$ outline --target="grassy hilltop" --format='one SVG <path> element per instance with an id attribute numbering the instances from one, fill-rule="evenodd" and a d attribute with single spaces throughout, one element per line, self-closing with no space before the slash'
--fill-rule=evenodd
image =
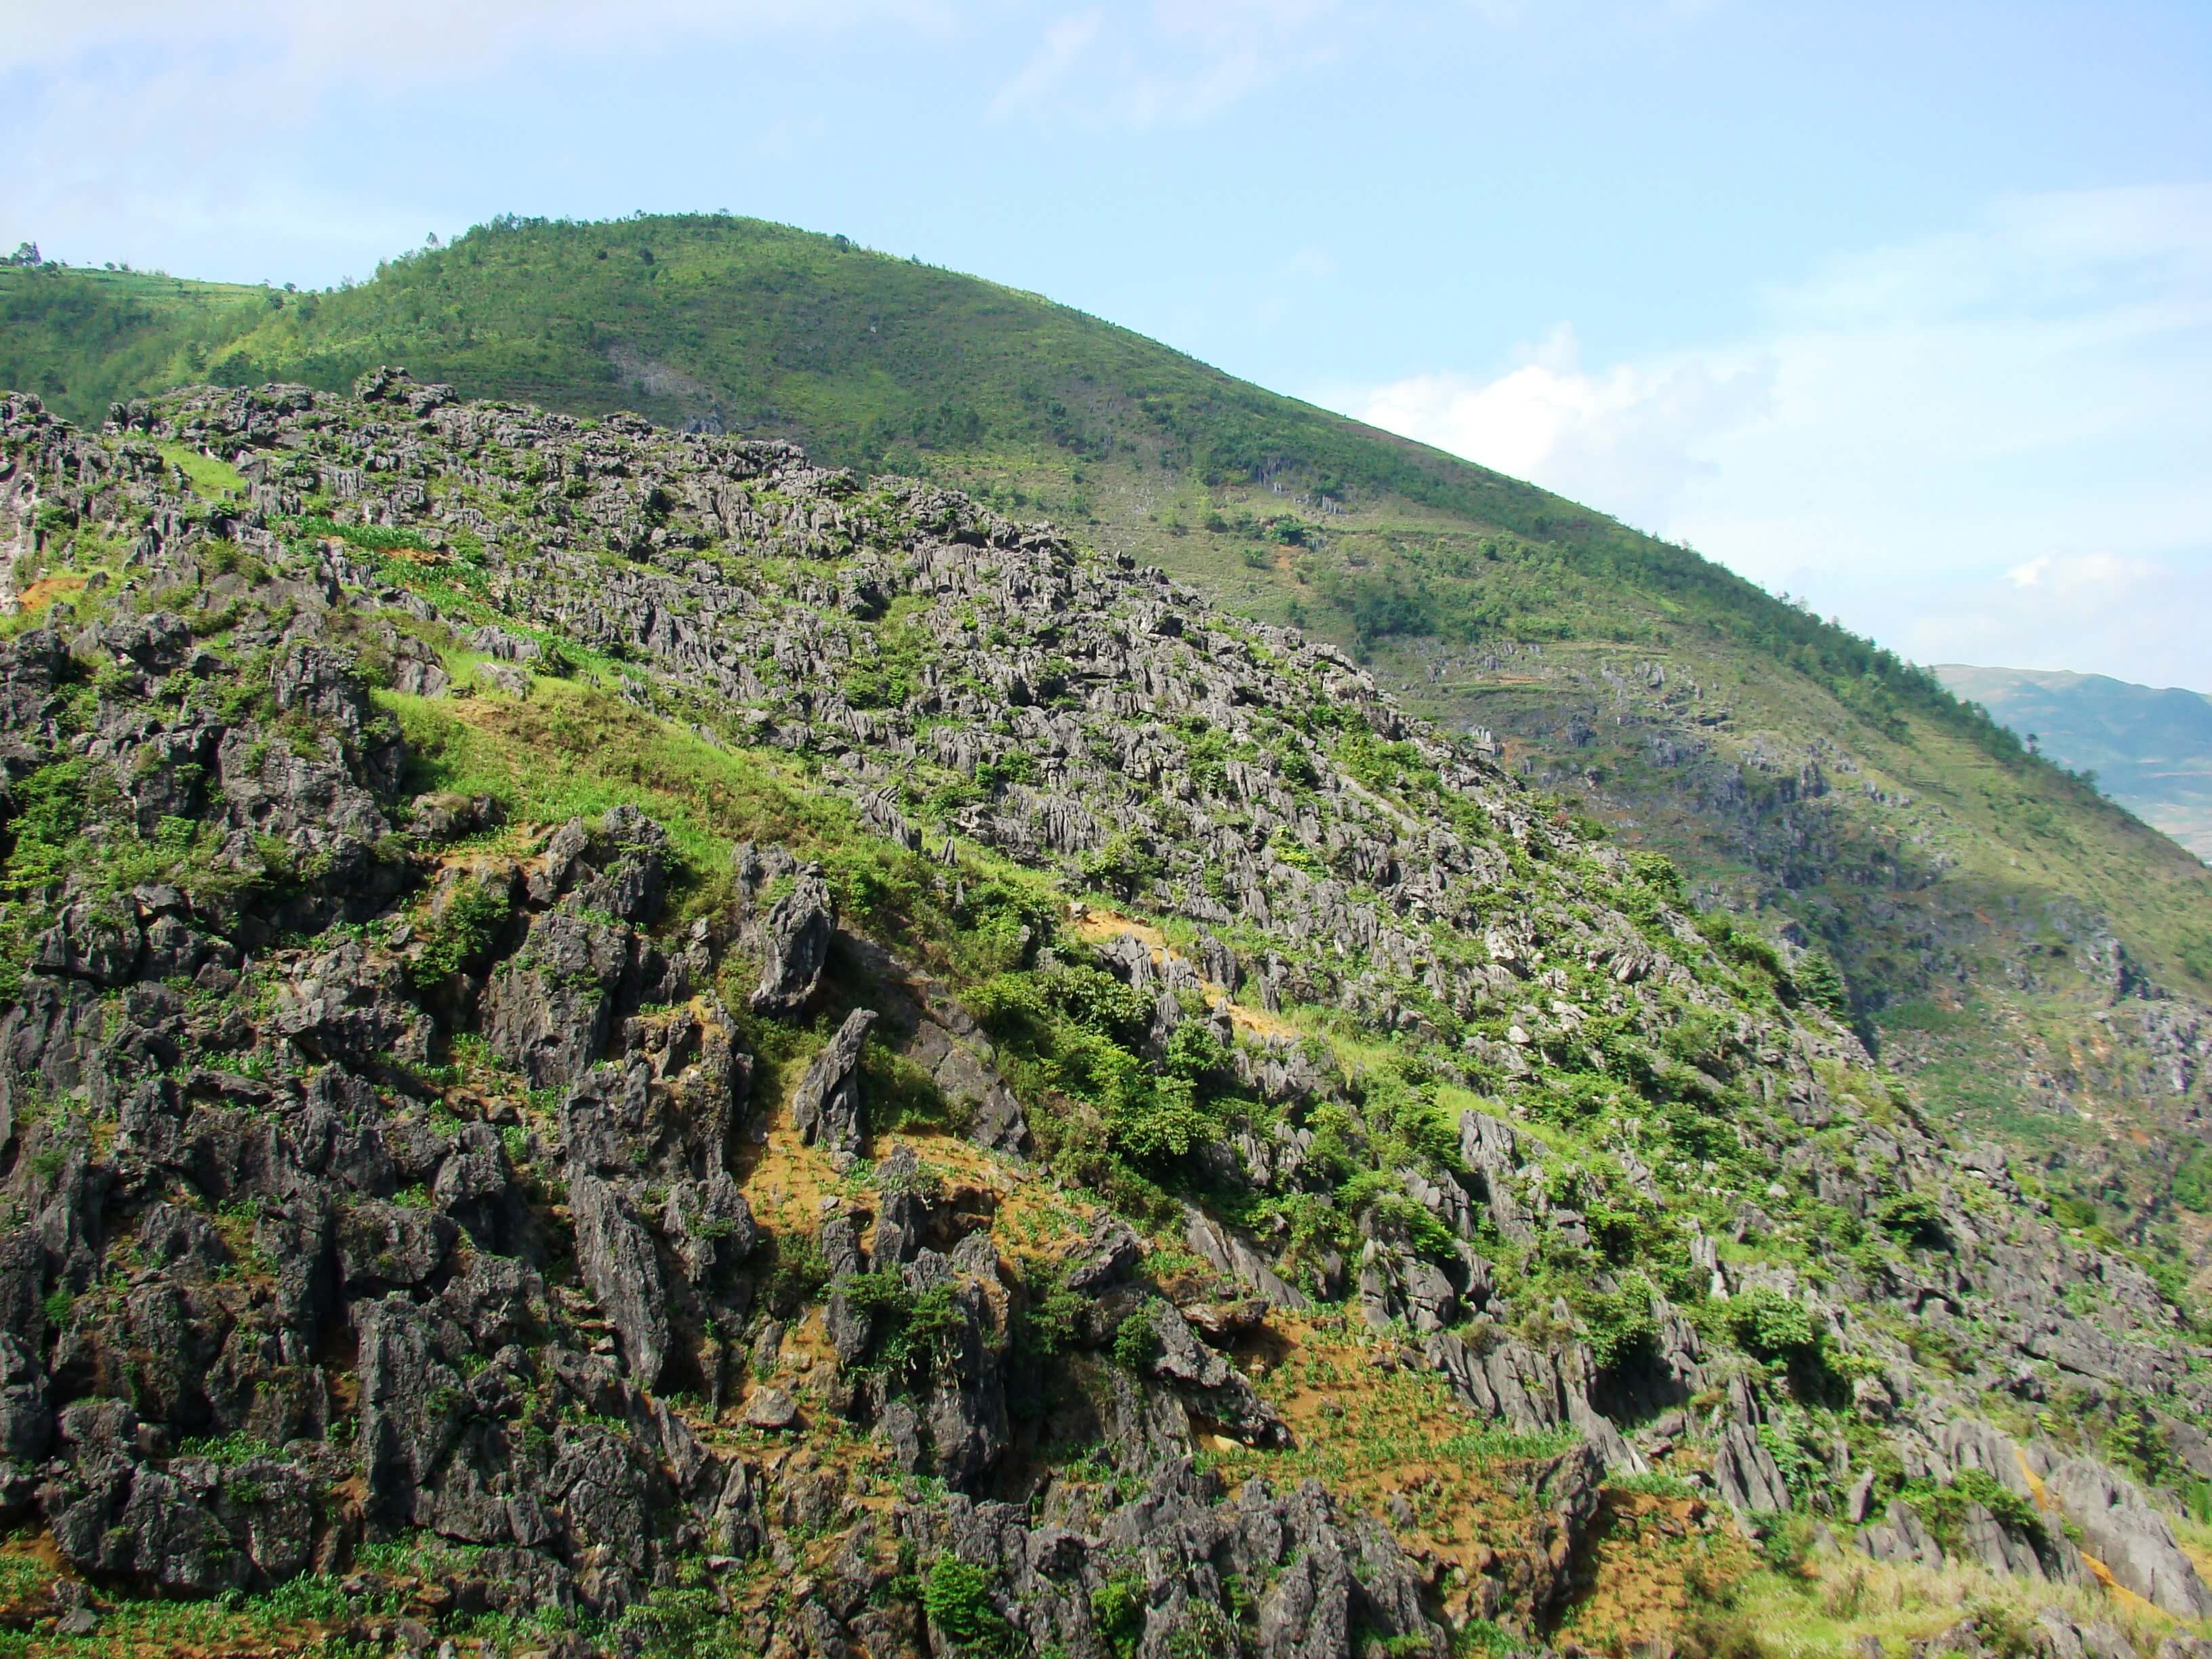
<path id="1" fill-rule="evenodd" d="M 463 392 L 798 441 L 823 461 L 955 483 L 1009 514 L 1053 518 L 1096 545 L 1159 564 L 1247 616 L 1297 624 L 1350 648 L 1418 711 L 1454 728 L 1483 727 L 1515 768 L 1566 794 L 1622 842 L 1674 855 L 1700 896 L 1833 963 L 1863 1031 L 1928 1080 L 1939 1103 L 2051 1156 L 2087 1221 L 2185 1247 L 2212 1164 L 2187 1137 L 2207 1091 L 2186 1034 L 2212 984 L 2212 872 L 1913 666 L 1677 547 L 1534 487 L 1240 381 L 1133 333 L 1031 295 L 762 222 L 700 215 L 582 224 L 504 220 L 387 264 L 366 284 L 303 295 L 50 267 L 0 271 L 0 381 L 38 392 L 70 418 L 96 422 L 110 400 L 188 381 L 343 387 L 373 364 L 398 362 Z"/>

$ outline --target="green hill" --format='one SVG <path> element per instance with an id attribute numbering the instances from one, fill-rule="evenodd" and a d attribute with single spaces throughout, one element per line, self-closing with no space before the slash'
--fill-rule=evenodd
<path id="1" fill-rule="evenodd" d="M 72 419 L 97 421 L 109 401 L 189 380 L 343 386 L 373 364 L 399 362 L 467 395 L 526 398 L 580 414 L 636 410 L 659 422 L 795 439 L 823 461 L 957 483 L 1006 513 L 1057 520 L 1097 546 L 1160 565 L 1248 616 L 1295 623 L 1348 647 L 1422 715 L 1487 735 L 1502 757 L 1631 844 L 1674 854 L 1705 902 L 1735 909 L 1784 943 L 1832 959 L 1863 1030 L 1966 1120 L 2049 1151 L 2077 1196 L 2112 1227 L 2165 1237 L 2176 1189 L 2168 1146 L 2212 1098 L 2185 1034 L 2212 985 L 2212 872 L 1915 667 L 1677 547 L 1544 491 L 1233 379 L 1133 333 L 1035 296 L 787 228 L 704 215 L 585 224 L 502 220 L 383 266 L 369 283 L 301 295 L 55 268 L 0 271 L 0 380 L 41 392 Z"/>
<path id="2" fill-rule="evenodd" d="M 1957 696 L 1979 703 L 2011 732 L 2036 740 L 2042 752 L 2069 768 L 2093 772 L 2106 793 L 2203 858 L 2212 859 L 2212 698 L 2182 688 L 2154 689 L 2098 675 L 1941 665 L 1935 672 Z"/>

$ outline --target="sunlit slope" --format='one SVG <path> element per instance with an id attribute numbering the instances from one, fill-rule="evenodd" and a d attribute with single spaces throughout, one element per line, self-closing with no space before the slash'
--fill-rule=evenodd
<path id="1" fill-rule="evenodd" d="M 582 414 L 632 408 L 665 423 L 793 437 L 824 461 L 933 477 L 1172 571 L 1242 611 L 1336 639 L 1425 713 L 1490 731 L 1514 765 L 1579 802 L 1620 840 L 1674 854 L 1702 891 L 1840 966 L 1863 1030 L 1936 1068 L 1959 1109 L 2029 1140 L 2051 1139 L 2130 1225 L 2155 1222 L 2166 1188 L 2147 1149 L 2192 1129 L 2208 1087 L 2192 1062 L 2177 1073 L 2163 1020 L 2212 991 L 2212 872 L 1917 669 L 1680 548 L 1528 485 L 1241 381 L 1139 335 L 1032 295 L 755 220 L 695 216 L 582 225 L 503 221 L 386 265 L 366 284 L 297 295 L 78 270 L 0 271 L 6 375 L 78 420 L 98 420 L 109 400 L 191 379 L 345 387 L 362 369 L 394 361 L 470 395 L 526 398 Z"/>

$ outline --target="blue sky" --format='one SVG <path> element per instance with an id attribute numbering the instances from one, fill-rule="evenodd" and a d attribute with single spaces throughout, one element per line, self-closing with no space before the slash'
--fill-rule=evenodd
<path id="1" fill-rule="evenodd" d="M 111 0 L 11 18 L 0 36 L 0 88 L 15 151 L 0 199 L 0 240 L 36 235 L 51 257 L 304 285 L 369 275 L 380 256 L 502 211 L 579 216 L 718 207 L 805 225 L 1036 290 L 1144 331 L 1252 380 L 1365 416 L 1547 483 L 1705 551 L 1918 658 L 2088 670 L 2212 691 L 2212 6 L 1743 3 L 1743 0 L 1217 0 L 1213 4 L 799 0 L 385 0 L 376 5 Z"/>

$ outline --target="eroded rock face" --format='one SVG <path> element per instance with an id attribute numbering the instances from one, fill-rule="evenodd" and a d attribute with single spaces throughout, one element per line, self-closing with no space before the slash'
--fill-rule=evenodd
<path id="1" fill-rule="evenodd" d="M 972 1567 L 1014 1650 L 1352 1656 L 1364 1640 L 1441 1655 L 1456 1622 L 1498 1618 L 1537 1638 L 1559 1611 L 1609 1478 L 1666 1468 L 1742 1516 L 1811 1505 L 1884 1560 L 1942 1559 L 1915 1502 L 1971 1474 L 2021 1497 L 2051 1455 L 1978 1420 L 1987 1395 L 2083 1386 L 2151 1402 L 2178 1460 L 2212 1474 L 2206 1394 L 2172 1311 L 2138 1268 L 2064 1237 L 1998 1159 L 1948 1147 L 1907 1109 L 1859 1110 L 1866 1057 L 1841 1028 L 1745 1000 L 1698 927 L 1618 854 L 1580 842 L 1478 757 L 1407 719 L 1334 652 L 1210 614 L 1174 587 L 926 486 L 846 480 L 784 448 L 477 405 L 386 373 L 356 402 L 293 389 L 207 393 L 124 411 L 102 444 L 0 398 L 0 505 L 55 497 L 131 549 L 114 594 L 0 642 L 0 809 L 19 981 L 0 1014 L 0 1516 L 39 1526 L 104 1595 L 253 1592 L 414 1531 L 471 1547 L 453 1607 L 615 1615 L 722 1558 L 764 1557 L 790 1595 L 729 1612 L 763 1653 L 946 1650 L 914 1583 L 940 1553 Z M 557 742 L 562 720 L 518 702 L 570 669 L 560 640 L 623 664 L 615 687 L 572 686 L 591 718 L 708 750 L 750 745 L 875 838 L 836 878 L 764 834 L 700 863 L 714 791 L 577 817 L 422 781 L 376 690 L 473 698 L 478 731 Z M 1304 1326 L 1344 1333 L 1372 1371 L 1432 1371 L 1452 1420 L 1505 1443 L 1513 1516 L 1453 1582 L 1431 1567 L 1404 1493 L 1386 1523 L 1311 1482 L 1218 1486 L 1194 1458 L 1296 1451 L 1281 1371 Z M 2049 1484 L 2124 1585 L 2180 1611 L 2205 1594 L 2149 1500 L 2106 1471 L 2067 1468 Z M 1978 1481 L 1947 1540 L 1995 1572 L 2077 1583 L 2080 1559 Z M 239 465 L 255 505 L 182 498 L 155 432 Z M 1962 1355 L 1955 1380 L 1866 1334 L 1913 1319 Z M 1060 1172 L 1167 1192 L 1116 1217 Z M 1358 1030 L 1401 1069 L 1346 1065 L 1310 1029 Z M 787 1066 L 822 1007 L 850 1009 L 794 1083 Z M 465 647 L 509 676 L 452 681 L 441 653 Z M 356 541 L 295 521 L 318 489 L 339 514 Z M 1534 1258 L 1586 1298 L 1529 1301 Z M 1838 1431 L 1848 1413 L 1887 1443 L 1875 1468 Z M 1842 1216 L 1866 1242 L 1838 1253 L 1807 1232 Z M 1586 1108 L 1587 1139 L 1558 1146 L 1559 1101 Z M 502 618 L 446 614 L 454 577 Z M 1167 927 L 1091 910 L 1102 888 Z"/>
<path id="2" fill-rule="evenodd" d="M 812 1060 L 792 1101 L 793 1121 L 805 1144 L 823 1146 L 839 1170 L 850 1169 L 865 1153 L 866 1140 L 860 1061 L 868 1035 L 878 1017 L 871 1010 L 860 1009 L 848 1015 L 824 1048 Z"/>
<path id="3" fill-rule="evenodd" d="M 576 1227 L 577 1265 L 582 1278 L 616 1325 L 628 1374 L 647 1389 L 659 1382 L 668 1346 L 666 1299 L 651 1237 L 613 1188 L 591 1173 L 577 1173 L 569 1181 L 570 1204 Z"/>
<path id="4" fill-rule="evenodd" d="M 793 1017 L 805 1011 L 817 995 L 831 939 L 836 927 L 835 902 L 818 872 L 803 872 L 790 890 L 774 903 L 762 925 L 766 954 L 760 979 L 749 1001 L 753 1012 L 776 1017 Z"/>
<path id="5" fill-rule="evenodd" d="M 2045 1488 L 2081 1529 L 2082 1547 L 2106 1565 L 2116 1582 L 2164 1610 L 2191 1620 L 2212 1615 L 2212 1597 L 2194 1565 L 2180 1549 L 2166 1519 L 2147 1502 L 2139 1488 L 2094 1459 L 2075 1458 L 2060 1465 L 2046 1477 Z"/>

